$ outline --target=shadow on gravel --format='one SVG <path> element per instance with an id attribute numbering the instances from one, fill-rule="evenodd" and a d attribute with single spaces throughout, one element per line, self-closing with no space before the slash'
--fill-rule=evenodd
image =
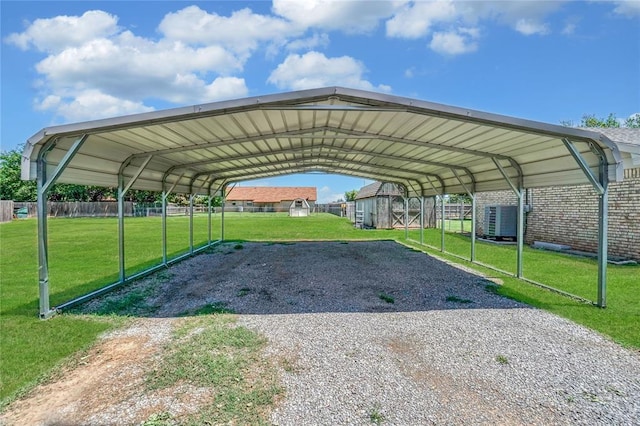
<path id="1" fill-rule="evenodd" d="M 495 309 L 524 308 L 528 306 L 495 294 L 497 284 L 447 264 L 425 254 L 391 241 L 359 242 L 229 243 L 218 246 L 210 252 L 199 255 L 76 308 L 75 312 L 128 315 L 148 317 L 170 317 L 225 312 L 241 314 L 282 314 L 332 312 L 402 312 L 456 309 Z"/>

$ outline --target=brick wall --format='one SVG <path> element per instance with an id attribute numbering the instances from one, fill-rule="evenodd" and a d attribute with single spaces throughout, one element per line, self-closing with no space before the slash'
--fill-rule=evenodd
<path id="1" fill-rule="evenodd" d="M 574 249 L 593 252 L 597 252 L 598 218 L 598 197 L 590 184 L 581 186 L 537 188 L 529 190 L 525 204 L 531 204 L 531 211 L 526 216 L 525 241 L 529 245 L 535 241 L 543 241 L 569 245 Z M 609 184 L 609 200 L 608 255 L 618 256 L 640 260 L 640 169 L 626 170 L 624 181 Z M 512 191 L 477 193 L 477 233 L 483 234 L 484 206 L 488 204 L 501 204 L 514 205 L 518 203 Z"/>

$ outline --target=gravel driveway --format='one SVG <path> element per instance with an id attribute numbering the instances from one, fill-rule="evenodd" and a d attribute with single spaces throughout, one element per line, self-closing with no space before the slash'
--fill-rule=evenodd
<path id="1" fill-rule="evenodd" d="M 199 256 L 172 268 L 170 284 L 162 297 L 165 302 L 157 314 L 172 316 L 179 309 L 222 301 L 240 315 L 239 323 L 269 338 L 269 354 L 284 360 L 281 373 L 287 396 L 272 414 L 272 421 L 278 425 L 408 424 L 580 424 L 625 425 L 640 424 L 640 353 L 622 348 L 595 332 L 551 314 L 491 293 L 491 282 L 393 242 L 303 242 L 292 244 L 247 243 L 237 247 L 227 244 L 220 247 L 218 253 Z"/>
<path id="2" fill-rule="evenodd" d="M 198 411 L 199 399 L 206 400 L 208 389 L 145 394 L 143 384 L 146 369 L 152 368 L 176 323 L 190 318 L 176 318 L 207 305 L 223 304 L 238 313 L 238 323 L 267 337 L 266 357 L 276 366 L 286 393 L 271 413 L 271 421 L 278 425 L 564 425 L 640 425 L 640 352 L 623 348 L 595 332 L 548 313 L 496 295 L 492 282 L 391 241 L 371 242 L 301 242 L 293 244 L 251 243 L 226 243 L 120 290 L 120 295 L 145 294 L 147 298 L 133 314 L 147 318 L 136 318 L 132 327 L 108 335 L 61 381 L 45 384 L 0 417 L 0 424 L 101 424 L 138 424 L 161 406 L 174 415 Z M 97 309 L 105 300 L 94 300 L 81 308 L 88 312 Z"/>

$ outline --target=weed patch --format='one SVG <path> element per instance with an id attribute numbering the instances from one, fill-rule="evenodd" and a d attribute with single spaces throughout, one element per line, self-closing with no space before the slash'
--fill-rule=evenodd
<path id="1" fill-rule="evenodd" d="M 387 303 L 391 304 L 395 303 L 395 299 L 391 296 L 384 293 L 380 293 L 378 296 L 379 298 Z"/>
<path id="2" fill-rule="evenodd" d="M 510 364 L 509 363 L 509 361 L 507 357 L 503 355 L 497 355 L 495 359 L 499 364 L 504 365 Z"/>
<path id="3" fill-rule="evenodd" d="M 176 424 L 171 414 L 167 412 L 163 412 L 159 413 L 155 413 L 151 415 L 148 419 L 141 424 L 141 426 L 172 426 Z"/>
<path id="4" fill-rule="evenodd" d="M 138 288 L 128 291 L 121 291 L 111 296 L 106 298 L 102 305 L 97 309 L 96 313 L 99 315 L 128 315 L 148 313 L 154 310 L 155 308 L 147 304 L 146 301 L 147 297 L 152 293 L 153 289 L 149 287 L 145 289 Z"/>
<path id="5" fill-rule="evenodd" d="M 240 289 L 237 294 L 238 297 L 242 297 L 247 295 L 251 292 L 251 288 L 245 287 L 244 287 Z"/>
<path id="6" fill-rule="evenodd" d="M 377 425 L 381 425 L 385 420 L 385 416 L 383 414 L 380 410 L 380 406 L 379 405 L 375 405 L 371 410 L 369 416 L 369 418 L 371 422 Z"/>
<path id="7" fill-rule="evenodd" d="M 178 316 L 182 317 L 191 316 L 218 315 L 221 314 L 233 314 L 234 312 L 232 309 L 228 308 L 224 302 L 215 302 L 206 304 L 198 308 L 188 310 L 181 313 Z"/>
<path id="8" fill-rule="evenodd" d="M 446 301 L 449 302 L 464 304 L 467 304 L 474 303 L 473 300 L 468 299 L 460 298 L 454 295 L 451 295 L 446 297 Z"/>
<path id="9" fill-rule="evenodd" d="M 191 318 L 175 331 L 172 342 L 167 350 L 167 354 L 155 369 L 148 374 L 146 381 L 149 390 L 168 388 L 179 383 L 185 383 L 213 388 L 215 395 L 214 402 L 190 420 L 196 424 L 202 424 L 205 420 L 217 424 L 266 424 L 268 412 L 283 389 L 277 384 L 275 367 L 261 357 L 261 351 L 266 343 L 265 339 L 245 328 L 236 326 L 232 317 L 228 315 L 215 315 L 211 316 Z"/>
<path id="10" fill-rule="evenodd" d="M 497 285 L 493 284 L 488 284 L 486 285 L 485 286 L 485 291 L 486 291 L 493 294 L 499 294 L 499 288 Z"/>

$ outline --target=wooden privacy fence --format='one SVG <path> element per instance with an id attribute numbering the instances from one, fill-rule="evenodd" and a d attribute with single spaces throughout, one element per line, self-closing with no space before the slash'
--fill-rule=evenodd
<path id="1" fill-rule="evenodd" d="M 7 222 L 12 220 L 14 207 L 14 202 L 10 200 L 0 200 L 0 223 L 3 222 Z"/>
<path id="2" fill-rule="evenodd" d="M 118 217 L 118 202 L 47 202 L 48 212 L 48 216 L 53 217 Z M 13 207 L 18 208 L 26 207 L 28 210 L 28 217 L 37 217 L 37 203 L 33 202 L 15 202 Z M 133 216 L 133 202 L 124 202 L 124 216 Z"/>

